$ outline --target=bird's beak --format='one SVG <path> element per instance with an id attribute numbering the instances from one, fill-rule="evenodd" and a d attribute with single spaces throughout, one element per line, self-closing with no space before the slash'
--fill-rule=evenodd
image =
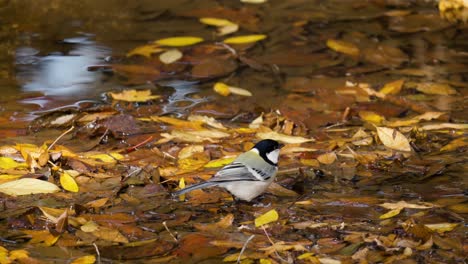
<path id="1" fill-rule="evenodd" d="M 285 145 L 286 144 L 281 144 L 281 142 L 279 145 L 279 149 L 283 148 Z"/>

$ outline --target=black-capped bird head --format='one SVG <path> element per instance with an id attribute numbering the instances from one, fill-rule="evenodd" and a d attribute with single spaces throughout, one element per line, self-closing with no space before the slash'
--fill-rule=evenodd
<path id="1" fill-rule="evenodd" d="M 284 145 L 274 140 L 268 139 L 264 139 L 266 140 L 262 140 L 255 144 L 255 145 L 252 150 L 257 150 L 259 155 L 268 163 L 272 165 L 277 166 L 279 156 L 280 148 L 284 146 Z"/>

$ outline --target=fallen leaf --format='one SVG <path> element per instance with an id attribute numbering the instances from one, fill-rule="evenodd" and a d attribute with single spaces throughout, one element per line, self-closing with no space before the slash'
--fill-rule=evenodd
<path id="1" fill-rule="evenodd" d="M 278 212 L 275 210 L 273 209 L 269 211 L 259 216 L 260 217 L 255 218 L 255 226 L 257 227 L 268 224 L 269 223 L 277 221 L 279 218 Z"/>
<path id="2" fill-rule="evenodd" d="M 393 127 L 410 126 L 418 123 L 422 120 L 429 120 L 436 119 L 440 117 L 446 113 L 444 112 L 426 112 L 426 113 L 419 115 L 416 116 L 412 118 L 404 120 L 396 120 L 386 121 L 385 124 L 387 126 Z"/>
<path id="3" fill-rule="evenodd" d="M 186 119 L 192 122 L 201 122 L 210 126 L 217 129 L 226 130 L 227 128 L 220 122 L 215 119 L 216 118 L 206 116 L 198 115 L 191 115 Z"/>
<path id="4" fill-rule="evenodd" d="M 204 146 L 202 145 L 190 145 L 181 149 L 178 154 L 178 159 L 183 159 L 188 158 L 192 156 L 196 153 L 199 153 L 204 151 Z"/>
<path id="5" fill-rule="evenodd" d="M 468 146 L 468 138 L 464 137 L 462 137 L 453 140 L 444 146 L 440 149 L 441 152 L 450 151 L 452 151 L 462 147 Z M 1 177 L 0 175 L 0 179 L 1 181 Z"/>
<path id="6" fill-rule="evenodd" d="M 232 226 L 233 221 L 234 219 L 234 215 L 232 214 L 228 214 L 217 222 L 215 223 L 206 224 L 196 223 L 194 225 L 195 228 L 201 231 L 208 232 L 218 232 L 222 231 L 219 229 L 225 229 L 231 226 Z"/>
<path id="7" fill-rule="evenodd" d="M 380 125 L 385 119 L 384 117 L 374 112 L 370 111 L 359 111 L 359 117 L 363 120 L 371 123 L 376 125 Z"/>
<path id="8" fill-rule="evenodd" d="M 100 226 L 95 231 L 91 232 L 93 235 L 101 239 L 108 241 L 119 243 L 127 243 L 129 242 L 127 238 L 121 234 L 118 230 L 111 228 Z"/>
<path id="9" fill-rule="evenodd" d="M 298 144 L 307 142 L 311 142 L 315 141 L 314 139 L 310 138 L 306 138 L 298 136 L 293 136 L 282 134 L 272 131 L 270 132 L 259 132 L 256 134 L 257 138 L 264 139 L 270 139 L 290 144 Z"/>
<path id="10" fill-rule="evenodd" d="M 145 45 L 137 47 L 128 52 L 126 56 L 129 57 L 137 55 L 139 55 L 143 56 L 147 58 L 151 58 L 151 55 L 157 53 L 164 51 L 159 45 L 155 44 L 148 44 L 150 45 Z"/>
<path id="11" fill-rule="evenodd" d="M 70 176 L 72 175 L 66 171 L 62 172 L 64 173 L 60 173 L 60 183 L 62 187 L 63 188 L 68 191 L 73 192 L 78 192 L 79 190 L 78 184 L 76 182 L 74 178 L 74 177 Z"/>
<path id="12" fill-rule="evenodd" d="M 412 150 L 408 140 L 403 134 L 398 131 L 397 130 L 385 127 L 377 127 L 377 133 L 380 140 L 386 147 L 396 150 L 403 151 L 408 151 L 408 152 Z"/>
<path id="13" fill-rule="evenodd" d="M 236 24 L 226 19 L 217 18 L 209 17 L 202 17 L 204 18 L 200 18 L 199 21 L 204 24 L 213 26 L 220 27 L 231 25 L 235 25 Z"/>
<path id="14" fill-rule="evenodd" d="M 322 154 L 317 157 L 317 159 L 320 163 L 329 165 L 335 162 L 337 158 L 335 152 L 330 152 L 328 153 Z"/>
<path id="15" fill-rule="evenodd" d="M 352 136 L 352 143 L 357 146 L 366 146 L 372 144 L 373 140 L 372 136 L 366 133 L 364 130 L 360 129 Z"/>
<path id="16" fill-rule="evenodd" d="M 418 83 L 415 89 L 426 94 L 445 95 L 452 95 L 457 93 L 457 91 L 449 85 L 448 84 L 438 83 Z"/>
<path id="17" fill-rule="evenodd" d="M 209 161 L 208 163 L 203 166 L 206 168 L 216 168 L 224 166 L 233 162 L 234 161 L 236 157 L 224 157 L 226 158 L 222 158 L 214 160 Z"/>
<path id="18" fill-rule="evenodd" d="M 266 0 L 241 0 L 242 3 L 256 4 L 260 4 L 265 3 L 268 1 Z"/>
<path id="19" fill-rule="evenodd" d="M 84 156 L 87 158 L 99 160 L 106 163 L 115 163 L 120 160 L 124 160 L 124 156 L 119 153 L 115 152 L 111 152 L 113 153 L 105 154 L 85 154 Z"/>
<path id="20" fill-rule="evenodd" d="M 170 49 L 160 54 L 159 58 L 162 63 L 166 64 L 170 64 L 175 62 L 181 59 L 183 56 L 182 52 L 181 52 L 177 49 Z"/>
<path id="21" fill-rule="evenodd" d="M 163 46 L 170 46 L 175 47 L 188 46 L 196 44 L 203 41 L 203 39 L 198 37 L 186 36 L 182 36 L 184 37 L 174 37 L 157 40 L 156 39 L 155 43 Z"/>
<path id="22" fill-rule="evenodd" d="M 103 198 L 91 201 L 86 203 L 85 205 L 86 207 L 99 208 L 105 205 L 109 199 L 110 198 L 104 197 L 106 198 Z"/>
<path id="23" fill-rule="evenodd" d="M 60 188 L 54 184 L 49 182 L 32 178 L 25 178 L 14 181 L 7 182 L 0 185 L 0 192 L 10 195 L 14 196 L 21 195 L 27 195 L 41 193 L 52 193 L 60 191 Z"/>
<path id="24" fill-rule="evenodd" d="M 130 90 L 125 90 L 119 93 L 117 93 L 109 92 L 109 93 L 114 100 L 124 101 L 131 102 L 144 102 L 160 98 L 160 96 L 158 95 L 151 95 L 151 91 L 149 90 L 140 90 L 128 89 Z"/>
<path id="25" fill-rule="evenodd" d="M 75 259 L 70 263 L 72 264 L 94 264 L 96 261 L 96 257 L 93 255 L 86 255 L 88 256 L 83 256 Z"/>
<path id="26" fill-rule="evenodd" d="M 28 165 L 25 163 L 19 163 L 15 161 L 15 160 L 9 157 L 0 157 L 0 168 L 2 169 L 6 169 L 23 168 L 28 168 Z"/>
<path id="27" fill-rule="evenodd" d="M 429 209 L 434 207 L 434 205 L 429 203 L 422 203 L 416 204 L 408 203 L 405 201 L 400 201 L 396 203 L 385 203 L 378 205 L 380 206 L 391 210 L 401 208 L 420 209 Z"/>
<path id="28" fill-rule="evenodd" d="M 464 130 L 468 129 L 468 124 L 463 124 L 445 123 L 441 123 L 439 124 L 435 124 L 425 125 L 420 128 L 423 130 L 432 130 L 449 129 L 455 129 Z"/>
<path id="29" fill-rule="evenodd" d="M 445 233 L 446 232 L 451 231 L 459 225 L 458 223 L 438 223 L 436 224 L 425 224 L 426 227 L 441 234 Z"/>
<path id="30" fill-rule="evenodd" d="M 237 32 L 239 29 L 239 25 L 235 24 L 231 24 L 233 25 L 227 25 L 222 27 L 218 27 L 218 31 L 217 35 L 219 36 L 223 36 Z"/>
<path id="31" fill-rule="evenodd" d="M 358 47 L 355 44 L 348 42 L 340 40 L 332 39 L 328 39 L 326 43 L 327 46 L 331 49 L 337 52 L 349 55 L 355 57 L 359 56 L 360 51 Z"/>
<path id="32" fill-rule="evenodd" d="M 398 208 L 391 210 L 384 214 L 379 216 L 380 219 L 386 219 L 391 218 L 397 215 L 405 208 L 403 207 L 399 208 Z"/>
<path id="33" fill-rule="evenodd" d="M 170 134 L 168 133 L 161 133 L 161 136 L 165 138 L 160 140 L 156 143 L 163 143 L 175 139 L 179 140 L 183 142 L 190 142 L 199 143 L 204 141 L 215 142 L 219 139 L 224 138 L 230 136 L 230 134 L 221 131 L 213 130 L 208 130 L 188 131 L 172 130 Z"/>
<path id="34" fill-rule="evenodd" d="M 48 247 L 53 245 L 56 243 L 60 236 L 55 236 L 51 234 L 48 230 L 22 230 L 22 232 L 30 236 L 31 236 L 31 241 L 30 239 L 29 243 L 34 244 L 40 244 Z"/>
<path id="35" fill-rule="evenodd" d="M 401 90 L 403 86 L 404 82 L 403 78 L 399 80 L 388 83 L 386 83 L 382 89 L 378 92 L 385 94 L 398 94 Z"/>
<path id="36" fill-rule="evenodd" d="M 259 35 L 250 35 L 238 36 L 225 39 L 223 42 L 227 44 L 246 44 L 250 43 L 257 42 L 266 38 L 268 36 L 261 34 L 257 34 Z"/>
<path id="37" fill-rule="evenodd" d="M 252 93 L 249 91 L 245 89 L 237 87 L 227 85 L 223 83 L 219 82 L 216 82 L 213 88 L 215 90 L 214 91 L 221 95 L 226 96 L 232 93 L 235 94 L 243 96 L 252 96 Z"/>
<path id="38" fill-rule="evenodd" d="M 156 122 L 161 122 L 175 126 L 181 128 L 187 128 L 197 130 L 202 130 L 203 128 L 202 123 L 204 122 L 200 121 L 198 121 L 192 120 L 194 121 L 189 121 L 171 117 L 165 116 L 151 116 L 149 119 Z"/>

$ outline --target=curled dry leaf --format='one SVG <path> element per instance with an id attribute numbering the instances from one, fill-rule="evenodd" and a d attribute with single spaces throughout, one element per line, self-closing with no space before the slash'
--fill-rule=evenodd
<path id="1" fill-rule="evenodd" d="M 408 140 L 403 134 L 398 131 L 397 130 L 385 127 L 377 127 L 377 134 L 381 142 L 387 147 L 395 150 L 402 151 L 408 151 L 408 152 L 412 150 Z"/>

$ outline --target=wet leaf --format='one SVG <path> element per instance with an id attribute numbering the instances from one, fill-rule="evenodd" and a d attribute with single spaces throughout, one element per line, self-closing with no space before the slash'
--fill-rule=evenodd
<path id="1" fill-rule="evenodd" d="M 197 153 L 203 152 L 204 150 L 204 149 L 203 145 L 190 145 L 181 149 L 178 154 L 178 159 L 183 159 L 188 158 L 192 156 Z"/>
<path id="2" fill-rule="evenodd" d="M 99 208 L 105 205 L 109 199 L 109 198 L 105 197 L 107 198 L 102 198 L 88 202 L 85 205 L 86 207 Z"/>
<path id="3" fill-rule="evenodd" d="M 124 160 L 124 156 L 119 153 L 113 152 L 112 153 L 106 154 L 89 154 L 85 155 L 85 157 L 93 159 L 99 160 L 106 163 L 115 163 L 120 160 Z"/>
<path id="4" fill-rule="evenodd" d="M 252 93 L 245 89 L 237 87 L 227 85 L 223 83 L 219 82 L 217 82 L 214 86 L 213 88 L 215 92 L 224 96 L 226 96 L 232 93 L 233 94 L 235 94 L 243 96 L 252 96 Z"/>
<path id="5" fill-rule="evenodd" d="M 459 225 L 458 223 L 439 223 L 435 224 L 425 224 L 425 226 L 433 231 L 435 231 L 439 233 L 440 234 L 451 231 Z"/>
<path id="6" fill-rule="evenodd" d="M 53 245 L 56 243 L 60 236 L 55 236 L 51 234 L 48 230 L 22 230 L 22 232 L 30 236 L 31 236 L 31 241 L 30 239 L 29 243 L 34 244 L 41 244 L 48 247 Z"/>
<path id="7" fill-rule="evenodd" d="M 423 130 L 434 130 L 447 129 L 451 129 L 464 130 L 468 129 L 468 124 L 462 124 L 446 123 L 442 123 L 440 124 L 435 124 L 425 125 L 420 128 Z"/>
<path id="8" fill-rule="evenodd" d="M 157 44 L 164 46 L 180 47 L 184 46 L 188 46 L 196 44 L 202 42 L 203 40 L 202 38 L 189 36 L 183 36 L 179 37 L 174 37 L 157 40 L 154 42 Z"/>
<path id="9" fill-rule="evenodd" d="M 192 122 L 201 122 L 210 126 L 218 129 L 225 130 L 227 129 L 223 124 L 212 117 L 199 115 L 191 115 L 186 119 Z"/>
<path id="10" fill-rule="evenodd" d="M 17 179 L 22 177 L 22 175 L 12 175 L 4 174 L 0 174 L 0 184 L 5 183 L 11 181 L 17 180 Z"/>
<path id="11" fill-rule="evenodd" d="M 440 151 L 443 152 L 448 151 L 452 151 L 462 147 L 468 146 L 468 138 L 464 137 L 462 137 L 453 140 L 446 145 L 441 148 Z M 1 177 L 0 175 L 0 179 L 1 181 Z"/>
<path id="12" fill-rule="evenodd" d="M 206 168 L 216 168 L 224 166 L 231 163 L 235 160 L 236 157 L 225 157 L 227 158 L 223 158 L 209 161 L 208 163 L 203 166 Z"/>
<path id="13" fill-rule="evenodd" d="M 127 243 L 129 242 L 127 238 L 121 234 L 118 230 L 111 228 L 100 226 L 95 231 L 91 232 L 93 235 L 101 239 L 108 241 L 119 243 Z"/>
<path id="14" fill-rule="evenodd" d="M 239 25 L 235 24 L 230 24 L 232 25 L 228 25 L 221 27 L 218 28 L 218 32 L 217 35 L 222 36 L 223 36 L 237 32 L 239 29 Z"/>
<path id="15" fill-rule="evenodd" d="M 54 184 L 46 181 L 30 178 L 25 178 L 14 181 L 7 182 L 0 185 L 0 192 L 10 195 L 14 196 L 23 195 L 27 195 L 41 193 L 52 193 L 57 192 L 61 189 Z"/>
<path id="16" fill-rule="evenodd" d="M 266 0 L 239 0 L 243 3 L 256 4 L 260 4 L 265 3 L 268 1 Z"/>
<path id="17" fill-rule="evenodd" d="M 400 207 L 402 208 L 397 208 L 390 211 L 384 214 L 379 216 L 380 219 L 386 219 L 391 218 L 399 214 L 404 207 Z"/>
<path id="18" fill-rule="evenodd" d="M 236 24 L 226 19 L 217 18 L 211 17 L 202 17 L 204 18 L 200 18 L 200 22 L 204 24 L 213 26 L 220 27 L 231 25 L 235 25 Z"/>
<path id="19" fill-rule="evenodd" d="M 404 151 L 408 151 L 408 152 L 412 150 L 408 140 L 403 134 L 398 131 L 394 129 L 383 127 L 377 127 L 377 134 L 382 143 L 387 147 L 395 150 Z"/>
<path id="20" fill-rule="evenodd" d="M 359 115 L 362 120 L 369 122 L 373 124 L 378 125 L 382 124 L 383 121 L 385 121 L 385 117 L 382 116 L 374 112 L 370 111 L 359 111 Z"/>
<path id="21" fill-rule="evenodd" d="M 154 54 L 164 51 L 159 45 L 155 44 L 147 44 L 149 45 L 145 45 L 137 47 L 133 49 L 127 53 L 127 57 L 138 55 L 145 56 L 143 57 L 149 58 Z"/>
<path id="22" fill-rule="evenodd" d="M 257 35 L 252 35 L 238 36 L 225 39 L 223 42 L 227 44 L 245 44 L 257 42 L 266 38 L 268 36 L 261 34 Z"/>
<path id="23" fill-rule="evenodd" d="M 7 157 L 0 157 L 0 168 L 3 169 L 23 168 L 28 168 L 28 165 L 25 163 L 19 163 L 14 160 L 14 159 Z"/>
<path id="24" fill-rule="evenodd" d="M 137 90 L 131 89 L 129 90 L 125 90 L 119 93 L 115 93 L 111 92 L 109 93 L 114 100 L 124 101 L 131 102 L 143 102 L 160 98 L 160 96 L 156 95 L 151 95 L 151 91 L 149 90 Z"/>
<path id="25" fill-rule="evenodd" d="M 457 91 L 450 86 L 451 85 L 440 83 L 418 83 L 416 87 L 417 90 L 426 94 L 445 95 L 452 95 L 457 93 Z"/>
<path id="26" fill-rule="evenodd" d="M 269 211 L 259 216 L 260 217 L 255 218 L 255 226 L 257 227 L 271 223 L 277 221 L 279 218 L 278 212 L 275 210 L 273 209 Z"/>
<path id="27" fill-rule="evenodd" d="M 271 139 L 290 144 L 298 144 L 307 142 L 311 142 L 316 141 L 312 138 L 306 138 L 298 136 L 292 136 L 279 133 L 272 131 L 268 132 L 257 132 L 256 136 L 261 139 Z"/>
<path id="28" fill-rule="evenodd" d="M 446 113 L 442 112 L 426 112 L 426 113 L 419 115 L 409 119 L 403 120 L 395 120 L 387 121 L 386 120 L 385 125 L 392 127 L 410 126 L 418 123 L 422 120 L 429 120 L 436 119 L 440 117 Z"/>
<path id="29" fill-rule="evenodd" d="M 75 259 L 70 263 L 72 264 L 94 264 L 96 261 L 96 257 L 93 255 L 86 255 L 88 256 L 83 256 Z"/>
<path id="30" fill-rule="evenodd" d="M 170 49 L 160 54 L 159 58 L 162 63 L 166 64 L 170 64 L 175 62 L 181 59 L 183 56 L 182 52 L 181 52 L 177 49 Z"/>
<path id="31" fill-rule="evenodd" d="M 76 182 L 74 178 L 74 177 L 70 176 L 72 175 L 66 171 L 64 171 L 64 172 L 60 174 L 60 183 L 62 187 L 63 188 L 68 191 L 73 192 L 78 192 L 79 190 L 78 184 Z"/>
<path id="32" fill-rule="evenodd" d="M 166 138 L 157 142 L 161 143 L 176 139 L 185 142 L 190 142 L 197 143 L 205 141 L 205 140 L 211 142 L 215 142 L 219 139 L 224 138 L 230 136 L 230 134 L 223 132 L 215 130 L 207 130 L 189 131 L 185 131 L 173 130 L 170 134 L 166 133 L 162 133 L 161 136 Z"/>
<path id="33" fill-rule="evenodd" d="M 149 119 L 156 122 L 161 122 L 175 126 L 181 128 L 187 128 L 197 130 L 201 130 L 203 129 L 202 125 L 202 121 L 198 121 L 194 120 L 190 121 L 180 119 L 166 116 L 151 116 Z"/>
<path id="34" fill-rule="evenodd" d="M 9 259 L 12 261 L 19 260 L 20 263 L 27 263 L 29 256 L 29 252 L 25 250 L 21 249 L 17 249 L 19 250 L 14 250 L 10 251 L 9 255 Z M 1 260 L 1 256 L 0 258 Z"/>
<path id="35" fill-rule="evenodd" d="M 352 143 L 355 145 L 360 146 L 364 146 L 372 144 L 373 140 L 372 136 L 366 133 L 364 130 L 360 129 L 352 136 Z"/>
<path id="36" fill-rule="evenodd" d="M 320 163 L 329 165 L 335 162 L 337 158 L 335 152 L 330 152 L 318 156 L 317 159 Z"/>
<path id="37" fill-rule="evenodd" d="M 337 52 L 346 54 L 352 56 L 356 57 L 359 56 L 360 51 L 358 47 L 352 43 L 341 40 L 333 39 L 328 39 L 326 43 L 329 48 Z"/>
<path id="38" fill-rule="evenodd" d="M 403 78 L 399 80 L 388 83 L 386 83 L 382 89 L 380 91 L 381 93 L 386 94 L 398 94 L 401 90 L 403 86 L 404 82 Z"/>
<path id="39" fill-rule="evenodd" d="M 195 223 L 194 226 L 197 229 L 201 231 L 208 232 L 220 232 L 220 229 L 225 229 L 232 226 L 233 221 L 234 219 L 234 215 L 232 214 L 228 214 L 218 221 L 219 222 L 209 224 L 205 224 Z"/>
<path id="40" fill-rule="evenodd" d="M 429 209 L 434 207 L 434 205 L 429 203 L 420 203 L 416 204 L 408 203 L 405 201 L 400 201 L 396 203 L 384 203 L 380 205 L 380 206 L 391 210 L 401 208 L 420 209 Z"/>

